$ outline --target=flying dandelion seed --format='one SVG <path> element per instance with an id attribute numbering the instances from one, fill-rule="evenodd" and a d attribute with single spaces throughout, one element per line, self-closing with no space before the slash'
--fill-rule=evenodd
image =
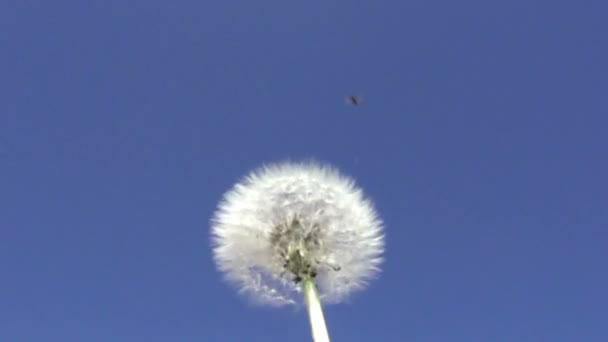
<path id="1" fill-rule="evenodd" d="M 360 96 L 356 96 L 352 95 L 346 97 L 346 102 L 351 105 L 356 106 L 357 106 L 363 102 L 363 98 Z"/>
<path id="2" fill-rule="evenodd" d="M 380 271 L 384 242 L 382 223 L 370 202 L 352 180 L 330 167 L 315 163 L 282 163 L 266 166 L 254 171 L 225 194 L 212 220 L 212 236 L 214 243 L 214 257 L 218 267 L 225 275 L 228 281 L 234 284 L 257 303 L 279 306 L 300 303 L 303 293 L 309 313 L 315 341 L 329 341 L 320 303 L 339 303 L 355 292 L 362 289 Z"/>

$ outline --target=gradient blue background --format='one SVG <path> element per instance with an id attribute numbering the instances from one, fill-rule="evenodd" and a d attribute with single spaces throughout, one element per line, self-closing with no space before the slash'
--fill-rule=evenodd
<path id="1" fill-rule="evenodd" d="M 0 4 L 0 342 L 33 341 L 311 341 L 305 310 L 257 308 L 250 305 L 220 278 L 211 258 L 208 221 L 222 193 L 247 172 L 265 162 L 313 157 L 333 164 L 355 178 L 373 200 L 387 225 L 387 259 L 380 278 L 345 304 L 327 307 L 326 315 L 333 341 L 475 342 L 608 341 L 608 26 L 606 1 L 480 1 L 415 0 L 373 1 L 209 0 L 165 1 L 3 0 Z M 359 108 L 346 105 L 343 96 L 360 93 L 366 100 Z"/>

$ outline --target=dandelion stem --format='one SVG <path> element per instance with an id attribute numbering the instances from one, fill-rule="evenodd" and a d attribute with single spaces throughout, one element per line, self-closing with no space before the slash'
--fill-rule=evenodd
<path id="1" fill-rule="evenodd" d="M 321 305 L 314 281 L 310 276 L 306 276 L 303 282 L 304 291 L 311 327 L 314 342 L 330 342 L 329 337 Z"/>

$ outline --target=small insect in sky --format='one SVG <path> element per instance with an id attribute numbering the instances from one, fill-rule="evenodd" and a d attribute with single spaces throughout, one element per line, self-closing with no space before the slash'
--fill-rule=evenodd
<path id="1" fill-rule="evenodd" d="M 363 99 L 359 96 L 357 96 L 351 95 L 346 98 L 347 103 L 351 105 L 357 106 L 362 103 Z"/>

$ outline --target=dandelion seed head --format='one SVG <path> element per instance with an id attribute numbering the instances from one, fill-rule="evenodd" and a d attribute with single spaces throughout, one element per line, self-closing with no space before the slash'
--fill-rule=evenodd
<path id="1" fill-rule="evenodd" d="M 310 162 L 306 163 L 284 163 L 268 165 L 252 172 L 224 195 L 212 220 L 213 253 L 217 266 L 225 275 L 227 279 L 257 302 L 276 306 L 300 303 L 303 276 L 314 278 L 322 301 L 326 303 L 338 303 L 354 292 L 362 289 L 380 271 L 384 242 L 382 223 L 370 202 L 352 180 L 328 166 Z"/>

